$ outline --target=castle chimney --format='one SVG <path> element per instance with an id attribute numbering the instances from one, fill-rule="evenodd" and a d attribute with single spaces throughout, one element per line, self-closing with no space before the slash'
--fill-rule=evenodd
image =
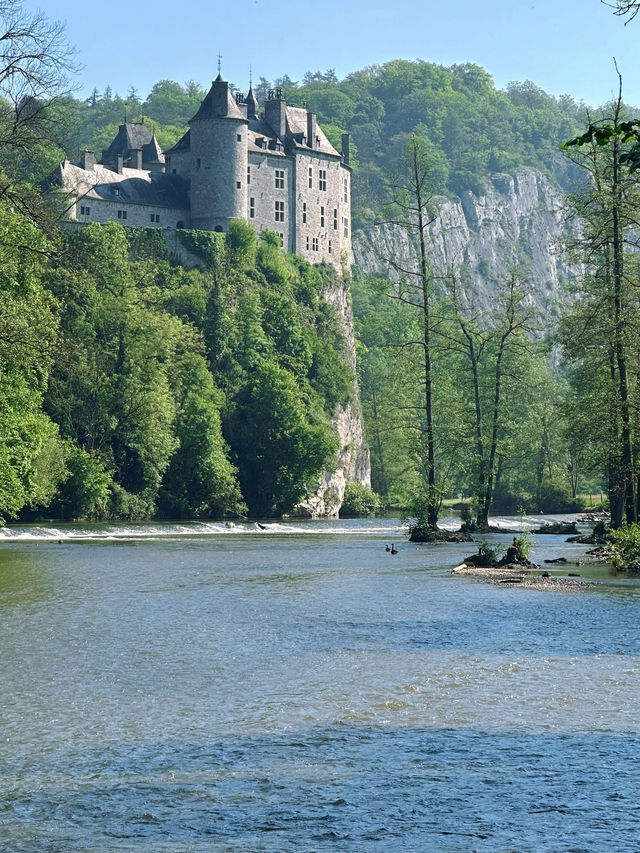
<path id="1" fill-rule="evenodd" d="M 265 103 L 265 119 L 280 140 L 284 140 L 286 133 L 286 104 L 282 98 L 273 96 L 270 91 L 270 97 Z"/>
<path id="2" fill-rule="evenodd" d="M 131 155 L 131 168 L 142 170 L 143 166 L 142 148 L 137 148 L 132 150 Z"/>
<path id="3" fill-rule="evenodd" d="M 350 150 L 350 138 L 348 133 L 346 133 L 341 135 L 341 150 L 342 160 L 345 165 L 349 166 Z"/>
<path id="4" fill-rule="evenodd" d="M 317 132 L 317 126 L 316 115 L 310 111 L 307 111 L 307 146 L 311 148 L 315 148 Z"/>
<path id="5" fill-rule="evenodd" d="M 115 171 L 119 174 L 123 173 L 123 154 L 117 154 L 115 160 Z"/>
<path id="6" fill-rule="evenodd" d="M 81 157 L 80 164 L 83 169 L 89 171 L 93 171 L 95 166 L 95 157 L 94 152 L 87 150 L 83 150 L 81 153 Z"/>

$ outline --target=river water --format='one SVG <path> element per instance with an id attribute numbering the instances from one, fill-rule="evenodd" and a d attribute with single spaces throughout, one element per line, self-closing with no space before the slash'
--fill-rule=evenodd
<path id="1" fill-rule="evenodd" d="M 15 853 L 169 853 L 223 851 L 398 853 L 429 851 L 620 853 L 640 850 L 640 585 L 585 566 L 575 569 L 597 581 L 579 593 L 553 592 L 492 585 L 450 572 L 475 547 L 468 544 L 413 546 L 404 539 L 396 520 L 273 524 L 209 524 L 0 529 L 0 850 Z M 564 537 L 540 536 L 535 543 L 533 559 L 562 556 L 578 560 L 587 547 L 565 544 Z M 400 552 L 393 557 L 384 548 L 393 541 Z"/>

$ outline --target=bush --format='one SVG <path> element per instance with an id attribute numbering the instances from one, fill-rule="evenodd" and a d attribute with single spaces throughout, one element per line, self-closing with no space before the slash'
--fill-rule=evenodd
<path id="1" fill-rule="evenodd" d="M 609 534 L 609 542 L 607 546 L 607 554 L 616 569 L 622 571 L 640 572 L 640 524 L 631 524 L 616 530 L 611 530 Z"/>
<path id="2" fill-rule="evenodd" d="M 529 506 L 526 508 L 530 511 L 546 513 L 558 513 L 579 512 L 585 509 L 584 501 L 580 498 L 574 499 L 568 488 L 554 484 L 543 485 L 540 496 L 539 507 Z"/>
<path id="3" fill-rule="evenodd" d="M 348 483 L 346 486 L 342 505 L 339 512 L 340 517 L 365 517 L 373 515 L 379 511 L 381 507 L 381 501 L 378 495 L 374 491 L 367 487 L 358 483 Z"/>

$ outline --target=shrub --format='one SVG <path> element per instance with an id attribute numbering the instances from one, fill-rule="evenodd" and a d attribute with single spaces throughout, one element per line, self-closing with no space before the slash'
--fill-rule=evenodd
<path id="1" fill-rule="evenodd" d="M 378 495 L 374 491 L 367 487 L 358 483 L 348 483 L 346 486 L 342 505 L 339 512 L 340 517 L 366 517 L 374 514 L 380 510 L 381 506 L 381 501 Z"/>
<path id="2" fill-rule="evenodd" d="M 616 569 L 622 571 L 640 572 L 640 524 L 630 524 L 619 529 L 610 531 L 607 549 L 607 554 Z"/>

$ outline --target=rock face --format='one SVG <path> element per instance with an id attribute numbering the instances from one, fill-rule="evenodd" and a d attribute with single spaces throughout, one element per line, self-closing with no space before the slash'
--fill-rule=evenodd
<path id="1" fill-rule="evenodd" d="M 354 482 L 370 487 L 370 461 L 369 450 L 364 437 L 364 430 L 357 386 L 355 386 L 353 401 L 344 408 L 340 407 L 333 418 L 333 425 L 340 442 L 340 447 L 335 470 L 326 472 L 321 476 L 316 492 L 309 498 L 297 506 L 295 514 L 300 517 L 315 518 L 336 518 L 343 500 L 346 483 Z M 348 355 L 351 366 L 355 372 L 356 357 L 353 314 L 349 296 L 347 283 L 341 283 L 324 292 L 324 297 L 335 309 L 343 325 L 348 348 Z"/>
<path id="2" fill-rule="evenodd" d="M 528 301 L 544 316 L 551 310 L 564 281 L 580 272 L 580 267 L 568 263 L 563 248 L 564 238 L 579 227 L 567 219 L 565 201 L 561 191 L 540 173 L 532 169 L 523 169 L 515 175 L 492 175 L 493 189 L 480 197 L 468 192 L 458 199 L 442 201 L 437 219 L 428 228 L 428 253 L 434 269 L 438 275 L 464 269 L 460 277 L 463 305 L 475 311 L 488 311 L 494 302 L 496 287 L 515 267 L 534 284 Z M 418 247 L 411 234 L 396 226 L 375 226 L 354 234 L 354 260 L 365 274 L 385 273 L 394 279 L 398 277 L 385 259 L 391 258 L 405 268 L 416 268 Z"/>

